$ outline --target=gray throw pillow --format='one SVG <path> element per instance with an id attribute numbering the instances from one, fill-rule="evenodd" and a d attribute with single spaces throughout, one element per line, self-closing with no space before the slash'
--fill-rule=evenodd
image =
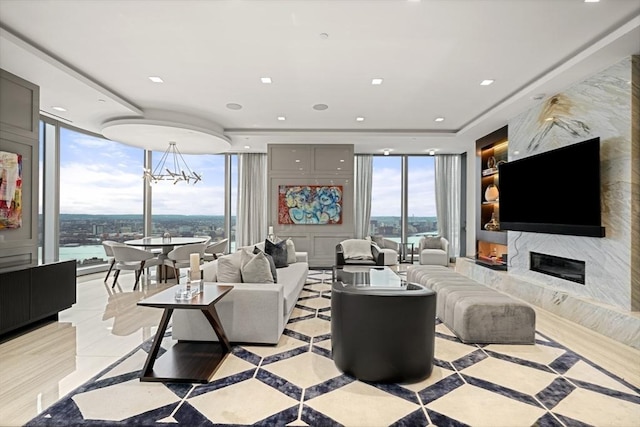
<path id="1" fill-rule="evenodd" d="M 442 249 L 441 237 L 434 237 L 426 236 L 422 239 L 424 239 L 424 243 L 423 248 L 426 249 Z"/>
<path id="2" fill-rule="evenodd" d="M 282 241 L 277 243 L 274 243 L 267 239 L 265 242 L 265 253 L 271 255 L 274 261 L 276 268 L 288 267 L 288 261 L 287 263 L 288 256 L 286 244 L 286 241 Z"/>
<path id="3" fill-rule="evenodd" d="M 277 283 L 277 272 L 275 263 L 272 256 L 268 254 L 264 254 L 267 259 L 269 262 L 270 268 L 274 283 Z M 258 246 L 255 246 L 253 252 L 254 254 L 263 253 L 265 253 L 264 252 L 260 250 Z"/>
<path id="4" fill-rule="evenodd" d="M 242 251 L 241 271 L 242 281 L 245 283 L 273 283 L 273 279 L 268 262 L 264 253 L 260 252 L 255 255 L 249 252 Z"/>

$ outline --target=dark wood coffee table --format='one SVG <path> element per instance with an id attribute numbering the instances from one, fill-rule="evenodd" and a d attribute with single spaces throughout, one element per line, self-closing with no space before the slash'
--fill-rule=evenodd
<path id="1" fill-rule="evenodd" d="M 175 295 L 176 290 L 184 285 L 172 287 L 138 302 L 137 305 L 150 307 L 163 308 L 164 312 L 140 377 L 140 381 L 157 382 L 184 382 L 207 383 L 225 356 L 232 350 L 214 305 L 234 287 L 209 283 L 204 285 L 204 291 L 189 300 L 176 300 Z M 174 309 L 192 309 L 201 310 L 217 335 L 219 342 L 209 341 L 179 341 L 163 355 L 156 360 L 157 355 L 169 321 Z"/>

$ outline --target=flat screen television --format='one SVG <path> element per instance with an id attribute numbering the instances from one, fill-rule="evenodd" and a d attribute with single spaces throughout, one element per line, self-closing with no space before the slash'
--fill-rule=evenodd
<path id="1" fill-rule="evenodd" d="M 589 140 L 499 165 L 499 212 L 501 230 L 507 230 L 598 237 L 604 237 L 605 231 L 601 224 L 600 157 L 600 138 L 594 138 Z"/>

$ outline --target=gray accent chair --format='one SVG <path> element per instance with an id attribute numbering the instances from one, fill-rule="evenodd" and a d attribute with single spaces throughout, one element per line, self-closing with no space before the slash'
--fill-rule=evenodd
<path id="1" fill-rule="evenodd" d="M 382 253 L 377 245 L 373 243 L 370 244 L 371 249 L 372 259 L 369 260 L 365 259 L 354 259 L 346 258 L 344 252 L 342 245 L 340 243 L 336 245 L 335 262 L 335 266 L 352 265 L 371 265 L 384 266 L 384 253 Z"/>
<path id="2" fill-rule="evenodd" d="M 443 237 L 437 237 L 425 236 L 420 239 L 418 248 L 419 258 L 419 263 L 422 265 L 436 265 L 449 266 L 449 243 L 447 239 Z"/>

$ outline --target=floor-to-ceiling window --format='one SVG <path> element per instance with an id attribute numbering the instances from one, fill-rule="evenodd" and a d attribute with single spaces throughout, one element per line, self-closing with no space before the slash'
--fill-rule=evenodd
<path id="1" fill-rule="evenodd" d="M 152 234 L 158 236 L 168 232 L 172 236 L 210 236 L 212 243 L 227 237 L 225 226 L 225 156 L 204 154 L 192 155 L 183 154 L 182 158 L 190 170 L 201 176 L 201 180 L 195 183 L 182 181 L 175 183 L 167 180 L 152 184 Z M 159 160 L 163 153 L 153 152 L 152 159 L 154 167 Z"/>
<path id="2" fill-rule="evenodd" d="M 407 242 L 414 243 L 416 250 L 418 242 L 423 235 L 435 235 L 438 233 L 437 222 L 437 217 L 435 203 L 435 181 L 434 168 L 435 164 L 433 156 L 408 156 L 407 174 L 408 178 L 407 191 L 407 215 L 406 236 Z"/>
<path id="3" fill-rule="evenodd" d="M 105 263 L 105 254 L 101 244 L 102 240 L 111 240 L 122 241 L 142 236 L 143 232 L 143 150 L 89 134 L 66 128 L 60 126 L 59 213 L 59 260 L 76 259 L 79 268 Z"/>
<path id="4" fill-rule="evenodd" d="M 372 190 L 371 208 L 370 229 L 370 235 L 377 235 L 395 238 L 399 241 L 401 237 L 402 207 L 402 177 L 401 156 L 373 156 L 373 163 Z"/>
<path id="5" fill-rule="evenodd" d="M 404 241 L 414 243 L 416 248 L 419 240 L 423 235 L 432 234 L 437 234 L 437 222 L 435 206 L 434 156 L 403 156 L 373 156 L 373 167 L 372 194 L 370 230 L 370 234 L 383 236 L 398 241 Z"/>

